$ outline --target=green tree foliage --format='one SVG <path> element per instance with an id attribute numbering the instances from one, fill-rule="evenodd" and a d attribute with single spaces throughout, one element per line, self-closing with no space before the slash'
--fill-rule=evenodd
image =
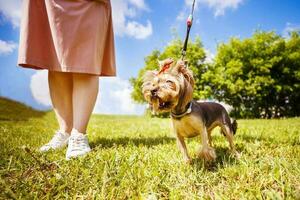
<path id="1" fill-rule="evenodd" d="M 266 32 L 258 31 L 250 38 L 242 40 L 237 38 L 232 38 L 228 44 L 219 44 L 214 64 L 203 77 L 206 79 L 213 93 L 212 96 L 220 101 L 224 101 L 234 107 L 234 114 L 239 117 L 267 117 L 265 118 L 284 116 L 296 116 L 300 114 L 299 104 L 300 86 L 299 82 L 300 78 L 300 40 L 299 33 L 294 32 L 290 34 L 290 38 L 284 38 L 278 35 L 274 32 Z"/>
<path id="2" fill-rule="evenodd" d="M 187 55 L 187 59 L 195 77 L 196 84 L 194 94 L 194 99 L 215 99 L 225 102 L 235 108 L 232 114 L 236 117 L 249 118 L 267 117 L 266 118 L 286 116 L 299 116 L 300 112 L 300 36 L 298 32 L 292 32 L 287 39 L 273 32 L 256 31 L 252 37 L 247 39 L 231 38 L 228 43 L 223 43 L 218 45 L 216 56 L 213 63 L 209 64 L 204 62 L 206 56 L 203 47 L 199 38 L 194 41 L 189 43 Z M 181 40 L 175 39 L 162 52 L 155 50 L 145 58 L 145 65 L 140 71 L 137 78 L 133 78 L 130 80 L 133 87 L 132 98 L 139 103 L 144 103 L 144 99 L 141 92 L 142 78 L 145 71 L 159 68 L 156 60 L 161 60 L 170 57 L 177 59 L 180 57 L 182 44 Z"/>
<path id="3" fill-rule="evenodd" d="M 130 81 L 133 87 L 132 97 L 136 102 L 141 103 L 145 103 L 142 92 L 141 93 L 142 80 L 144 73 L 149 70 L 158 70 L 158 60 L 162 60 L 168 58 L 179 59 L 181 55 L 181 51 L 183 43 L 180 39 L 176 39 L 171 41 L 169 45 L 165 48 L 163 52 L 161 52 L 158 50 L 154 50 L 150 55 L 145 58 L 145 65 L 139 72 L 137 78 L 131 78 Z M 194 96 L 197 99 L 201 97 L 201 91 L 203 91 L 203 87 L 205 84 L 203 83 L 202 74 L 207 70 L 207 66 L 204 62 L 206 57 L 204 49 L 202 44 L 199 38 L 196 38 L 194 42 L 190 42 L 188 45 L 186 60 L 188 60 L 188 65 L 189 67 L 197 78 L 196 80 Z"/>

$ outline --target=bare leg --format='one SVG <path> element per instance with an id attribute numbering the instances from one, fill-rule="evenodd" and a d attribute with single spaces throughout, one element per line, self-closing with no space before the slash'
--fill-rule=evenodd
<path id="1" fill-rule="evenodd" d="M 80 132 L 81 133 L 85 133 L 86 131 L 89 120 L 95 104 L 98 92 L 99 82 L 99 78 L 98 76 L 83 74 L 78 74 L 74 73 L 73 76 L 73 128 Z"/>
<path id="2" fill-rule="evenodd" d="M 176 138 L 177 140 L 177 144 L 184 158 L 184 161 L 189 164 L 191 163 L 191 160 L 188 154 L 188 153 L 185 142 L 183 137 L 179 135 L 178 134 Z"/>
<path id="3" fill-rule="evenodd" d="M 225 135 L 229 143 L 231 151 L 238 159 L 240 157 L 239 153 L 236 151 L 233 140 L 233 134 L 231 132 L 229 127 L 225 125 L 226 126 L 223 126 L 221 127 L 223 132 Z"/>
<path id="4" fill-rule="evenodd" d="M 49 87 L 51 99 L 56 116 L 59 126 L 61 132 L 63 132 L 70 133 L 72 129 L 73 125 L 73 120 L 72 99 L 72 87 L 73 89 L 72 80 L 72 74 L 70 73 L 57 72 L 49 71 L 48 73 L 48 77 Z"/>
<path id="5" fill-rule="evenodd" d="M 198 155 L 203 158 L 207 161 L 212 161 L 216 159 L 216 155 L 214 149 L 208 145 L 208 136 L 206 128 L 205 127 L 202 131 L 201 135 L 202 143 L 202 148 L 199 152 Z"/>

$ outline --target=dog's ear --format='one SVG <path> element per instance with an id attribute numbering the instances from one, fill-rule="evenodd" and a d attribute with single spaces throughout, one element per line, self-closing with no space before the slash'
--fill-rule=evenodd
<path id="1" fill-rule="evenodd" d="M 190 83 L 193 88 L 194 86 L 194 80 L 193 76 L 192 71 L 188 69 L 187 65 L 187 61 L 185 60 L 178 60 L 176 64 L 172 69 L 172 72 L 170 72 L 174 75 L 183 75 L 184 78 Z"/>
<path id="2" fill-rule="evenodd" d="M 184 61 L 182 60 L 178 60 L 174 66 L 172 67 L 171 74 L 172 72 L 175 76 L 176 75 L 180 73 L 182 72 L 180 71 L 184 71 L 183 70 L 186 66 Z"/>

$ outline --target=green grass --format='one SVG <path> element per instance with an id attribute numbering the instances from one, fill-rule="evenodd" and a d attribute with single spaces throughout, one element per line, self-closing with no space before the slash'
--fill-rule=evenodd
<path id="1" fill-rule="evenodd" d="M 204 164 L 202 160 L 194 159 L 192 165 L 184 164 L 170 129 L 170 119 L 163 119 L 129 116 L 115 116 L 93 115 L 88 131 L 88 135 L 93 151 L 85 157 L 69 161 L 65 160 L 65 149 L 53 152 L 42 154 L 37 151 L 39 147 L 50 139 L 57 126 L 53 112 L 37 112 L 23 105 L 4 99 L 0 99 L 0 198 L 31 199 L 176 199 L 300 199 L 300 118 L 273 120 L 238 120 L 239 126 L 235 141 L 237 148 L 242 154 L 241 160 L 237 160 L 230 156 L 227 142 L 223 136 L 216 131 L 213 135 L 213 142 L 218 156 L 216 162 L 208 166 Z M 199 145 L 200 138 L 188 139 L 188 148 L 193 158 Z"/>

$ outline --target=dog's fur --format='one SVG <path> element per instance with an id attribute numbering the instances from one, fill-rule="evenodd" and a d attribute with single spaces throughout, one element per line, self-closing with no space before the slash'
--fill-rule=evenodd
<path id="1" fill-rule="evenodd" d="M 223 134 L 229 142 L 232 153 L 237 156 L 239 155 L 234 146 L 233 137 L 237 128 L 237 124 L 235 120 L 232 123 L 227 112 L 223 106 L 217 103 L 209 102 L 197 102 L 192 99 L 193 94 L 194 82 L 195 82 L 191 71 L 186 66 L 185 61 L 180 60 L 176 63 L 171 65 L 168 69 L 164 69 L 159 71 L 149 71 L 144 75 L 142 90 L 144 97 L 154 111 L 155 112 L 171 112 L 171 116 L 173 127 L 177 140 L 178 145 L 186 162 L 190 164 L 191 160 L 184 141 L 184 138 L 188 138 L 201 135 L 202 143 L 202 149 L 198 152 L 198 156 L 202 157 L 207 161 L 212 161 L 216 159 L 216 155 L 214 150 L 212 147 L 211 132 L 215 127 L 219 126 Z M 161 62 L 160 61 L 161 68 L 171 63 L 171 59 L 167 59 Z M 191 112 L 187 112 L 188 109 Z"/>

